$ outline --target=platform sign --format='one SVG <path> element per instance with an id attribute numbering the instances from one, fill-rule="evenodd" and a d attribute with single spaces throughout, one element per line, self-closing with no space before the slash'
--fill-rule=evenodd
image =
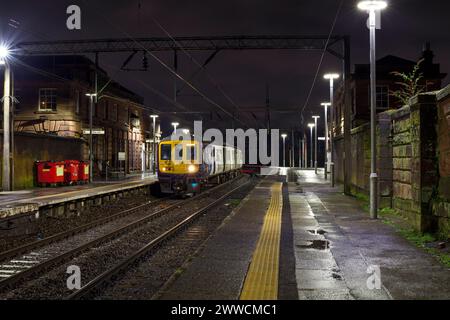
<path id="1" fill-rule="evenodd" d="M 118 161 L 125 161 L 126 157 L 126 156 L 125 152 L 118 152 Z"/>
<path id="2" fill-rule="evenodd" d="M 105 134 L 105 130 L 101 128 L 93 128 L 92 130 L 92 134 L 95 135 L 103 135 Z M 83 135 L 90 135 L 90 129 L 83 129 Z"/>

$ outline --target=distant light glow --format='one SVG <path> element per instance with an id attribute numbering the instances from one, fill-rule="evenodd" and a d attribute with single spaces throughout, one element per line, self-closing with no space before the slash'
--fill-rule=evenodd
<path id="1" fill-rule="evenodd" d="M 323 102 L 325 103 L 321 103 L 321 107 L 322 106 L 326 107 L 331 106 L 331 103 L 329 102 Z"/>
<path id="2" fill-rule="evenodd" d="M 287 136 L 287 134 L 282 134 L 281 136 L 284 140 Z"/>
<path id="3" fill-rule="evenodd" d="M 369 0 L 367 1 L 360 1 L 357 6 L 360 10 L 372 11 L 372 10 L 376 11 L 385 9 L 388 5 L 386 1 L 376 0 Z"/>
<path id="4" fill-rule="evenodd" d="M 3 44 L 0 44 L 0 64 L 4 64 L 6 63 L 6 59 L 9 57 L 10 53 L 10 51 L 7 45 Z"/>
<path id="5" fill-rule="evenodd" d="M 309 122 L 308 127 L 312 128 L 316 126 L 315 125 L 314 123 L 310 123 Z"/>
<path id="6" fill-rule="evenodd" d="M 319 117 L 321 116 L 312 116 L 312 118 L 317 119 L 321 118 Z"/>
<path id="7" fill-rule="evenodd" d="M 330 80 L 331 79 L 337 79 L 341 76 L 339 74 L 335 73 L 329 73 L 324 75 L 324 79 Z"/>

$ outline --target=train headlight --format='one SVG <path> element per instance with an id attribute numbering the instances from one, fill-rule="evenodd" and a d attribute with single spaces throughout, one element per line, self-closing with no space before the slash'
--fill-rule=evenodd
<path id="1" fill-rule="evenodd" d="M 166 167 L 162 167 L 162 171 L 165 172 L 166 171 Z"/>
<path id="2" fill-rule="evenodd" d="M 197 171 L 197 166 L 193 165 L 189 165 L 188 167 L 188 171 L 189 173 L 193 173 Z"/>

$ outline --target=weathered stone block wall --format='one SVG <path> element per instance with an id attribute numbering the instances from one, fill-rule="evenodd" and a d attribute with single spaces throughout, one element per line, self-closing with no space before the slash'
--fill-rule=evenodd
<path id="1" fill-rule="evenodd" d="M 438 229 L 444 237 L 450 237 L 450 85 L 437 94 L 437 106 L 438 126 L 437 130 L 438 150 L 439 180 L 437 193 L 433 200 L 433 215 L 436 219 Z"/>
<path id="2" fill-rule="evenodd" d="M 407 106 L 391 113 L 392 129 L 392 207 L 405 212 L 411 212 L 413 200 L 412 199 L 412 187 L 411 182 L 412 172 L 411 164 L 412 158 L 411 129 L 410 108 Z"/>
<path id="3" fill-rule="evenodd" d="M 410 100 L 410 105 L 394 111 L 387 111 L 378 115 L 377 136 L 377 171 L 379 178 L 380 208 L 391 207 L 396 209 L 407 218 L 416 229 L 422 231 L 438 231 L 448 237 L 450 226 L 449 220 L 450 214 L 450 86 L 440 91 L 422 94 Z M 370 160 L 370 126 L 366 124 L 352 130 L 351 134 L 350 177 L 350 189 L 353 194 L 360 193 L 369 193 Z M 344 142 L 341 136 L 336 141 L 335 156 L 338 182 L 343 182 L 344 170 L 342 155 Z"/>

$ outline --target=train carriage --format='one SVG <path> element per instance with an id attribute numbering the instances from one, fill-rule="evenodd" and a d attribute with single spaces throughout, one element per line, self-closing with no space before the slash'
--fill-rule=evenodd
<path id="1" fill-rule="evenodd" d="M 209 143 L 201 142 L 194 140 L 166 140 L 159 143 L 158 162 L 158 177 L 162 192 L 167 193 L 194 194 L 200 191 L 202 186 L 209 182 L 221 183 L 238 175 L 242 166 L 242 152 L 238 149 L 228 146 L 219 146 Z"/>

